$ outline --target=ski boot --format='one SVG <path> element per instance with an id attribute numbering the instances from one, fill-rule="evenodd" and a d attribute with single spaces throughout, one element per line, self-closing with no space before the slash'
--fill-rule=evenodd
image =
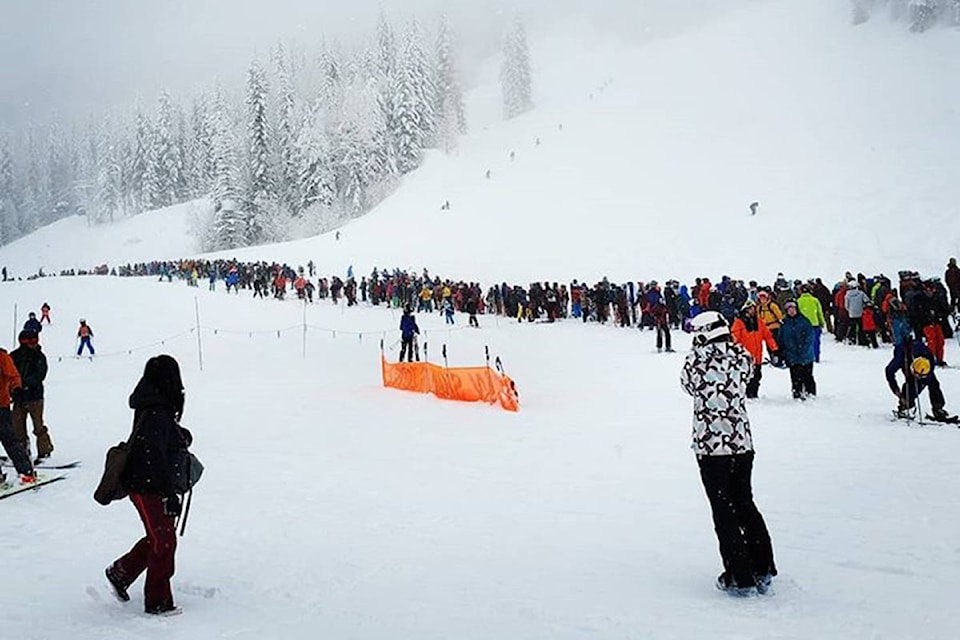
<path id="1" fill-rule="evenodd" d="M 117 600 L 121 602 L 126 602 L 130 600 L 130 597 L 127 591 L 127 588 L 120 579 L 113 565 L 111 565 L 105 569 L 105 576 L 112 588 L 112 591 Z"/>
<path id="2" fill-rule="evenodd" d="M 717 577 L 715 585 L 717 589 L 735 597 L 752 597 L 758 594 L 758 587 L 755 585 L 743 587 L 738 586 L 734 580 L 725 572 Z"/>

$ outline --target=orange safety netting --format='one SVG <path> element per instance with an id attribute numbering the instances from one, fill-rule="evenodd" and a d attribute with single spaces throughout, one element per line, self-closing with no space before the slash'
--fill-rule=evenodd
<path id="1" fill-rule="evenodd" d="M 383 383 L 385 387 L 423 393 L 431 393 L 440 398 L 454 400 L 472 402 L 482 401 L 492 404 L 499 403 L 504 410 L 516 412 L 519 406 L 518 396 L 513 380 L 504 374 L 497 373 L 489 367 L 469 367 L 447 368 L 431 363 L 390 363 L 381 355 Z"/>

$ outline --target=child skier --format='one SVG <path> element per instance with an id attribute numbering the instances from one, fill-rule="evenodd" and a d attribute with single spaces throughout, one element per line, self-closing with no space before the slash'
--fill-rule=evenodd
<path id="1" fill-rule="evenodd" d="M 95 351 L 91 341 L 91 339 L 94 335 L 93 331 L 86 322 L 85 319 L 80 319 L 80 324 L 77 335 L 80 340 L 79 346 L 77 352 L 77 357 L 81 356 L 84 346 L 88 348 L 91 356 L 95 355 Z"/>

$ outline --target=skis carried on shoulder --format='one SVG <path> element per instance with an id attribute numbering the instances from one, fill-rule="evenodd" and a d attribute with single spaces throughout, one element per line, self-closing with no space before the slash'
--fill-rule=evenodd
<path id="1" fill-rule="evenodd" d="M 44 474 L 37 474 L 35 482 L 25 483 L 20 483 L 16 478 L 8 479 L 0 485 L 0 500 L 2 500 L 24 492 L 37 489 L 41 487 L 67 478 L 67 474 L 54 474 L 50 475 Z"/>

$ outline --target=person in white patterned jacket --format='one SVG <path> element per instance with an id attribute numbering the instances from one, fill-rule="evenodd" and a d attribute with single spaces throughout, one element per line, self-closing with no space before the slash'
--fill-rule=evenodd
<path id="1" fill-rule="evenodd" d="M 694 398 L 693 448 L 696 453 L 702 482 L 710 503 L 724 571 L 717 579 L 716 587 L 733 595 L 746 596 L 767 592 L 776 573 L 770 537 L 763 518 L 753 501 L 751 479 L 754 456 L 753 442 L 746 407 L 746 386 L 753 373 L 753 360 L 745 349 L 731 340 L 730 331 L 725 319 L 713 310 L 697 315 L 690 323 L 693 334 L 693 346 L 685 361 L 681 376 L 681 387 Z"/>

